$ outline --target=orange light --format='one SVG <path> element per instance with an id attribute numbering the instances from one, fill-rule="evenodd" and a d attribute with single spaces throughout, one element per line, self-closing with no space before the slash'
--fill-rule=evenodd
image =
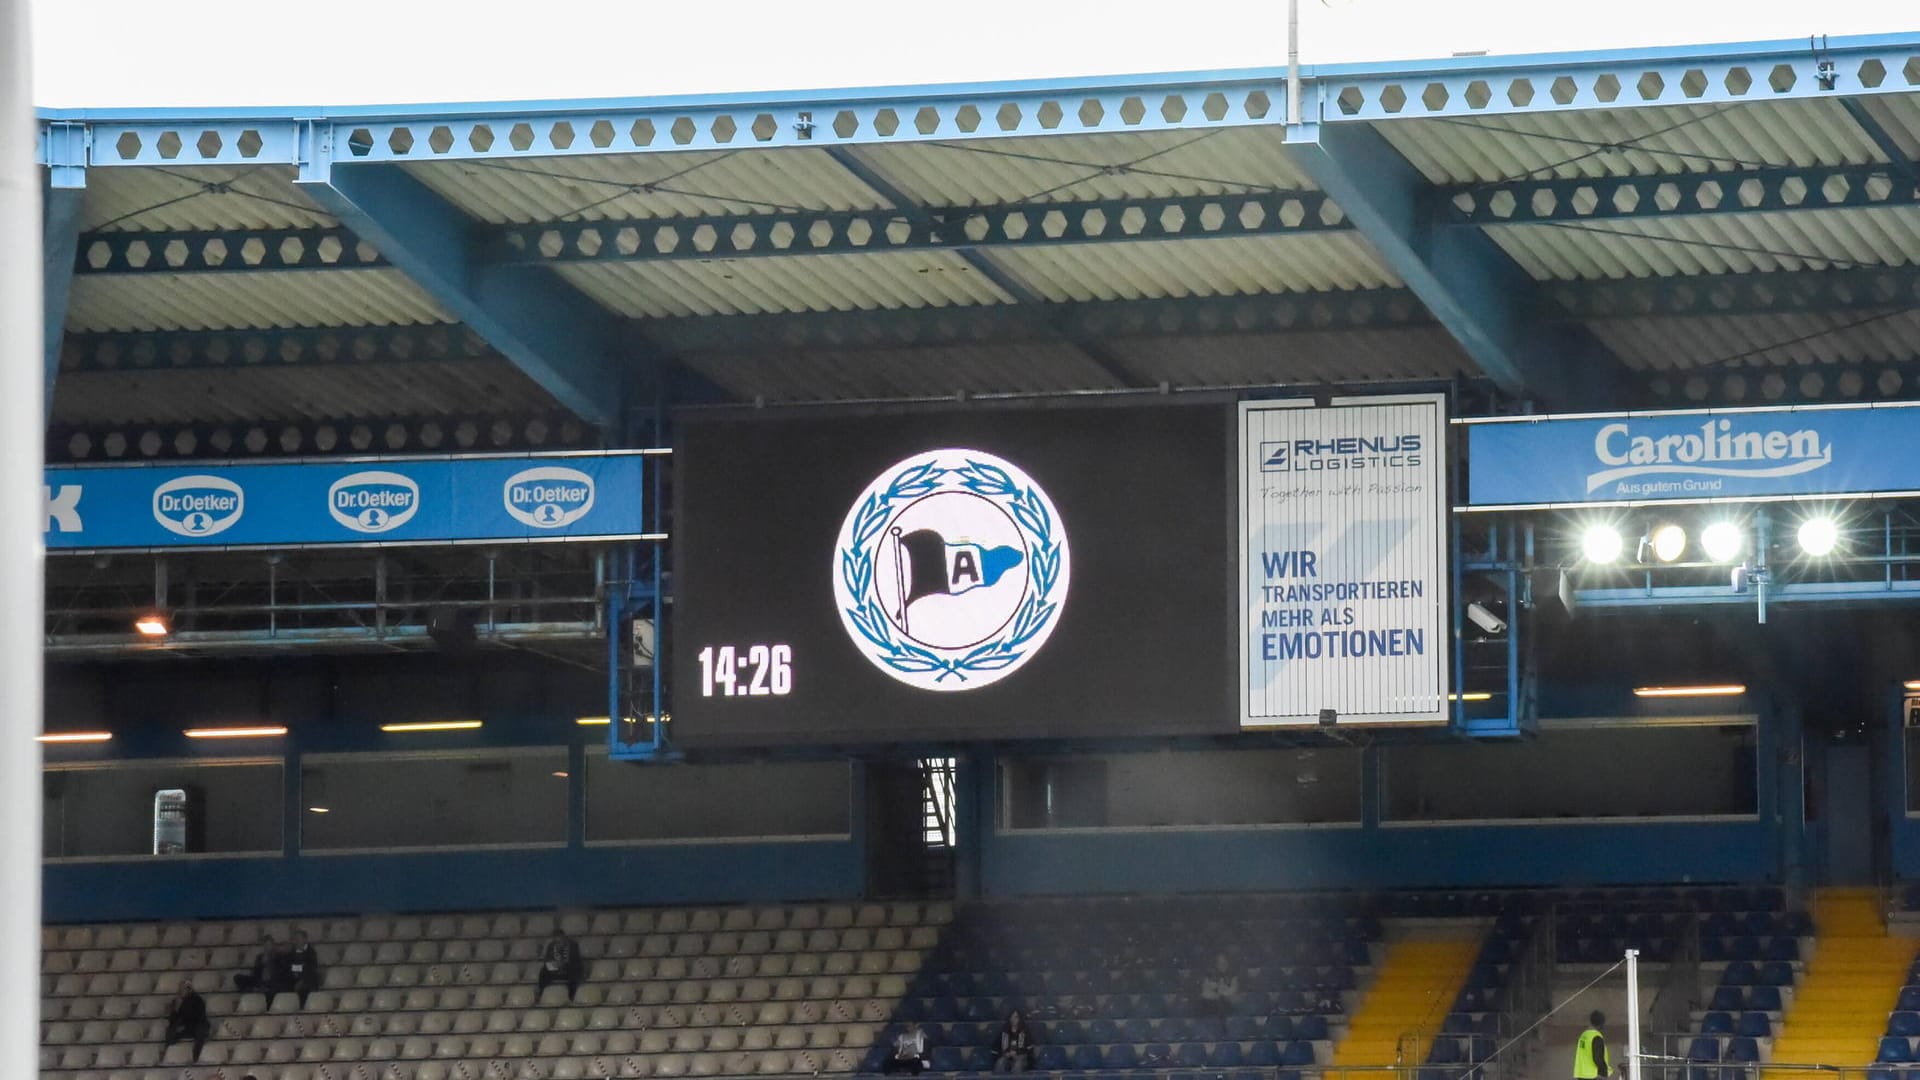
<path id="1" fill-rule="evenodd" d="M 188 738 L 203 739 L 275 737 L 287 734 L 287 728 L 283 726 L 251 726 L 247 727 L 201 728 L 186 729 L 184 733 Z"/>
<path id="2" fill-rule="evenodd" d="M 575 723 L 581 726 L 605 726 L 611 723 L 610 717 L 604 716 L 584 716 L 576 718 Z"/>
<path id="3" fill-rule="evenodd" d="M 1739 684 L 1714 684 L 1709 685 L 1665 687 L 1667 686 L 1637 687 L 1633 690 L 1635 696 L 1646 698 L 1664 698 L 1726 696 L 1736 696 L 1744 694 L 1747 688 Z"/>
<path id="4" fill-rule="evenodd" d="M 134 624 L 135 629 L 141 636 L 156 638 L 168 636 L 170 627 L 165 617 L 158 613 L 148 613 L 137 618 Z"/>
<path id="5" fill-rule="evenodd" d="M 379 727 L 382 732 L 395 733 L 408 733 L 450 731 L 480 729 L 483 725 L 481 720 L 454 720 L 452 721 L 412 722 L 384 724 Z"/>
<path id="6" fill-rule="evenodd" d="M 37 742 L 58 744 L 65 743 L 90 743 L 111 741 L 113 733 L 102 731 L 80 731 L 78 732 L 67 732 L 47 733 L 37 736 Z"/>

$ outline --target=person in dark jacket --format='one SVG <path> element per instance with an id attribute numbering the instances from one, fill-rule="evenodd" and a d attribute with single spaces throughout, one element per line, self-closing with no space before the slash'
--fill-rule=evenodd
<path id="1" fill-rule="evenodd" d="M 548 985 L 558 982 L 566 985 L 570 1003 L 574 998 L 582 978 L 583 964 L 579 946 L 573 939 L 556 926 L 552 934 L 542 949 L 540 970 L 538 976 L 538 993 L 543 994 Z"/>
<path id="2" fill-rule="evenodd" d="M 210 1023 L 205 1002 L 188 981 L 182 980 L 169 1011 L 163 1044 L 163 1054 L 174 1042 L 186 1039 L 192 1042 L 192 1060 L 198 1063 L 206 1041 L 210 1035 Z"/>
<path id="3" fill-rule="evenodd" d="M 286 984 L 284 988 L 296 993 L 299 1007 L 304 1010 L 311 992 L 320 986 L 323 974 L 317 952 L 305 931 L 296 931 L 291 949 L 286 953 L 285 964 Z"/>
<path id="4" fill-rule="evenodd" d="M 273 935 L 264 935 L 249 970 L 233 974 L 233 984 L 239 993 L 259 992 L 266 993 L 276 962 L 278 946 Z"/>
<path id="5" fill-rule="evenodd" d="M 1013 1073 L 1029 1071 L 1032 1067 L 1034 1059 L 1034 1046 L 1031 1031 L 1026 1024 L 1020 1011 L 1014 1010 L 1009 1015 L 1005 1023 L 998 1033 L 994 1046 L 994 1072 L 999 1073 Z"/>

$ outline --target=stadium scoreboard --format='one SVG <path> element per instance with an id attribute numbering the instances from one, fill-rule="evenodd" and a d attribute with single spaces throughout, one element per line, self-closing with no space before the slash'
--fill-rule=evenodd
<path id="1" fill-rule="evenodd" d="M 700 746 L 1203 734 L 1318 720 L 1323 707 L 1356 720 L 1443 719 L 1446 692 L 1444 410 L 1438 397 L 1358 407 L 1175 405 L 913 413 L 856 419 L 690 419 L 676 447 L 673 622 L 667 651 L 677 743 Z"/>

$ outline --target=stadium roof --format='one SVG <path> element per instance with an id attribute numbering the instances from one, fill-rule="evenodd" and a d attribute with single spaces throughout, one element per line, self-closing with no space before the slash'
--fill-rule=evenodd
<path id="1" fill-rule="evenodd" d="M 1459 381 L 1492 401 L 1578 408 L 1856 399 L 1920 393 L 1920 33 L 1882 37 L 1306 68 L 1299 125 L 1287 125 L 1285 72 L 1272 70 L 731 97 L 335 109 L 44 111 L 50 325 L 65 328 L 51 413 L 55 459 L 577 444 L 619 437 L 663 402 L 757 404 Z"/>

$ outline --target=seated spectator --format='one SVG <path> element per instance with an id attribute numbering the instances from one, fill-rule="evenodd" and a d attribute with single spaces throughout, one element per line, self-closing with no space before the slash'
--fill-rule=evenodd
<path id="1" fill-rule="evenodd" d="M 1020 1011 L 1014 1010 L 1009 1015 L 1004 1025 L 998 1033 L 994 1047 L 994 1072 L 999 1073 L 1015 1073 L 1028 1071 L 1033 1067 L 1034 1047 L 1031 1031 L 1026 1025 Z"/>
<path id="2" fill-rule="evenodd" d="M 1228 959 L 1223 953 L 1216 957 L 1213 972 L 1202 980 L 1200 999 L 1200 1009 L 1203 1014 L 1221 1016 L 1229 1015 L 1239 994 L 1239 978 L 1230 972 Z"/>
<path id="3" fill-rule="evenodd" d="M 583 966 L 579 946 L 573 939 L 556 926 L 541 952 L 541 966 L 538 977 L 538 993 L 543 994 L 547 986 L 556 982 L 563 983 L 567 986 L 569 1002 L 573 1000 L 582 976 Z"/>
<path id="4" fill-rule="evenodd" d="M 917 1021 L 909 1020 L 903 1030 L 896 1036 L 892 1050 L 882 1064 L 882 1072 L 888 1074 L 905 1072 L 917 1075 L 925 1071 L 929 1064 L 927 1040 Z"/>
<path id="5" fill-rule="evenodd" d="M 317 952 L 305 931 L 296 931 L 292 948 L 286 952 L 284 961 L 285 985 L 280 989 L 290 989 L 296 993 L 300 1008 L 305 1009 L 310 993 L 321 985 L 322 971 Z"/>
<path id="6" fill-rule="evenodd" d="M 162 1050 L 163 1054 L 175 1042 L 187 1038 L 193 1045 L 192 1061 L 198 1062 L 205 1044 L 210 1035 L 210 1023 L 205 1002 L 187 980 L 182 980 L 169 1011 Z"/>
<path id="7" fill-rule="evenodd" d="M 248 971 L 234 973 L 233 980 L 236 990 L 241 993 L 256 992 L 267 993 L 277 959 L 279 948 L 273 935 L 265 935 Z"/>

